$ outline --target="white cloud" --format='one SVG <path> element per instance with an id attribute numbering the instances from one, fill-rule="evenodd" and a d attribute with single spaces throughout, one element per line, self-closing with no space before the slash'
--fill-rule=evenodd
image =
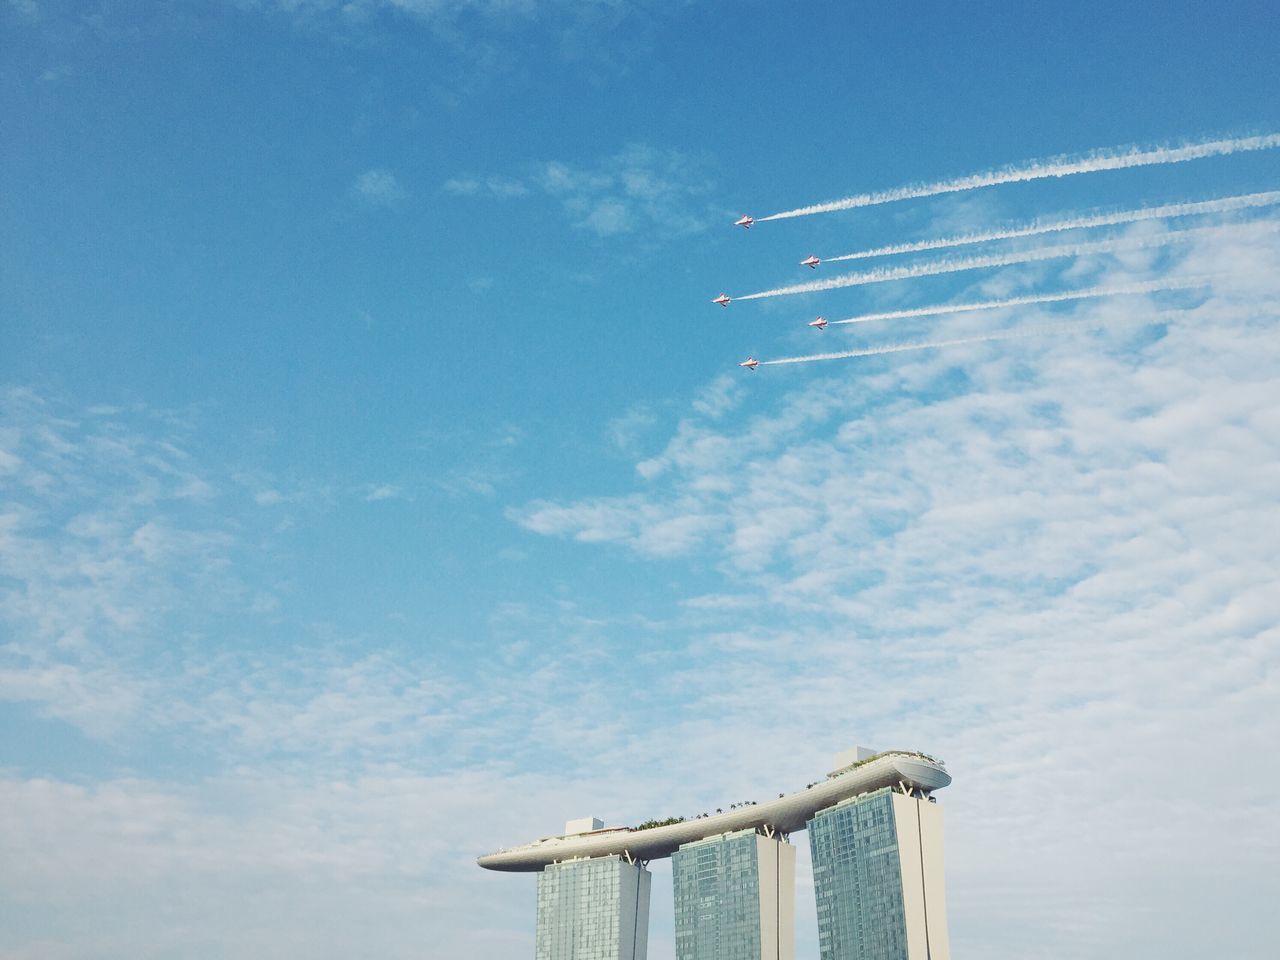
<path id="1" fill-rule="evenodd" d="M 447 179 L 441 188 L 447 193 L 464 196 L 486 195 L 501 199 L 525 196 L 529 192 L 529 188 L 522 180 L 500 176 L 491 176 L 483 178 L 466 176 Z"/>
<path id="2" fill-rule="evenodd" d="M 594 609 L 589 584 L 495 603 L 485 653 L 460 670 L 445 656 L 396 651 L 336 635 L 319 649 L 286 631 L 262 630 L 269 643 L 186 642 L 232 608 L 279 616 L 270 593 L 238 584 L 237 570 L 270 548 L 269 513 L 217 491 L 306 487 L 205 469 L 173 430 L 115 411 L 90 420 L 20 390 L 5 395 L 0 446 L 10 458 L 0 519 L 0 696 L 104 738 L 140 730 L 139 743 L 206 759 L 168 780 L 158 771 L 60 777 L 8 774 L 0 784 L 0 898 L 23 906 L 24 926 L 0 932 L 0 952 L 149 956 L 418 954 L 424 941 L 443 956 L 512 958 L 530 950 L 532 878 L 483 874 L 476 854 L 554 830 L 566 817 L 589 812 L 614 823 L 699 811 L 802 786 L 850 741 L 928 749 L 945 757 L 957 780 L 944 794 L 952 933 L 958 950 L 994 957 L 1226 954 L 1260 956 L 1275 934 L 1263 902 L 1279 851 L 1273 832 L 1280 786 L 1264 759 L 1277 737 L 1280 599 L 1276 594 L 1280 434 L 1273 321 L 1229 312 L 1275 292 L 1280 250 L 1196 250 L 1194 267 L 1232 270 L 1203 308 L 1164 331 L 1133 330 L 790 371 L 796 389 L 763 409 L 754 379 L 710 383 L 627 495 L 531 504 L 511 514 L 530 531 L 628 550 L 672 571 L 670 614 Z M 652 958 L 670 958 L 669 885 L 655 890 Z M 507 428 L 480 443 L 499 465 L 520 448 L 520 433 Z M 634 458 L 649 413 L 614 425 Z M 812 908 L 801 899 L 801 949 L 812 948 Z M 428 635 L 419 649 L 452 649 Z"/>
<path id="3" fill-rule="evenodd" d="M 280 592 L 288 593 L 288 569 L 277 569 L 274 518 L 241 499 L 191 498 L 189 488 L 234 485 L 259 492 L 257 503 L 316 500 L 310 483 L 288 499 L 253 470 L 233 470 L 229 482 L 204 471 L 158 415 L 101 411 L 84 420 L 26 391 L 8 391 L 0 420 L 0 443 L 12 459 L 0 520 L 0 700 L 28 704 L 37 716 L 69 722 L 91 738 L 133 743 L 150 738 L 180 737 L 210 756 L 228 756 L 244 762 L 281 754 L 338 764 L 411 761 L 430 746 L 437 763 L 451 763 L 501 728 L 505 737 L 540 710 L 546 689 L 534 682 L 530 700 L 460 689 L 432 660 L 392 656 L 375 643 L 353 643 L 339 636 L 301 652 L 289 646 L 311 641 L 311 629 L 280 620 Z M 492 496 L 504 461 L 517 453 L 523 435 L 515 424 L 501 424 L 473 448 L 493 464 L 450 476 L 449 483 Z M 387 484 L 351 489 L 372 502 L 403 495 L 400 487 Z M 269 572 L 256 567 L 260 555 L 273 558 Z"/>
<path id="4" fill-rule="evenodd" d="M 435 478 L 435 486 L 451 496 L 457 497 L 476 496 L 491 497 L 521 474 L 522 470 L 517 452 L 524 439 L 524 432 L 518 424 L 503 423 L 484 433 L 465 432 L 466 453 L 464 459 L 453 466 L 445 469 Z"/>
<path id="5" fill-rule="evenodd" d="M 403 495 L 402 491 L 399 487 L 388 484 L 382 484 L 370 488 L 366 494 L 364 499 L 368 502 L 376 502 L 399 498 Z"/>
<path id="6" fill-rule="evenodd" d="M 728 374 L 715 378 L 703 389 L 692 405 L 695 412 L 708 419 L 716 419 L 737 409 L 745 395 L 740 379 Z"/>
<path id="7" fill-rule="evenodd" d="M 446 180 L 442 186 L 443 191 L 456 195 L 467 196 L 474 195 L 480 192 L 482 188 L 482 184 L 479 180 L 468 177 L 459 177 Z"/>
<path id="8" fill-rule="evenodd" d="M 499 197 L 518 197 L 526 195 L 529 191 L 527 186 L 519 180 L 497 176 L 492 176 L 486 179 L 485 184 L 490 193 Z"/>
<path id="9" fill-rule="evenodd" d="M 9 6 L 20 15 L 29 20 L 35 20 L 39 15 L 40 11 L 40 7 L 36 0 L 7 0 Z"/>
<path id="10" fill-rule="evenodd" d="M 828 741 L 836 728 L 880 746 L 921 747 L 945 756 L 957 779 L 946 793 L 952 932 L 958 948 L 986 956 L 1107 957 L 1123 942 L 1126 954 L 1150 957 L 1224 949 L 1212 940 L 1232 926 L 1230 952 L 1253 956 L 1273 933 L 1250 929 L 1280 845 L 1257 826 L 1280 816 L 1279 779 L 1267 772 L 1233 797 L 1194 785 L 1229 781 L 1280 735 L 1274 704 L 1280 697 L 1280 563 L 1272 546 L 1280 535 L 1280 420 L 1275 413 L 1280 244 L 1196 248 L 1183 260 L 1096 265 L 1106 273 L 1221 270 L 1207 301 L 1168 327 L 986 346 L 811 369 L 768 411 L 718 421 L 714 400 L 681 423 L 663 453 L 640 464 L 645 491 L 564 503 L 536 502 L 512 516 L 532 532 L 620 546 L 645 557 L 717 559 L 727 588 L 683 598 L 693 641 L 665 680 L 683 704 L 697 704 L 699 734 L 683 730 L 679 742 L 696 754 L 704 729 L 758 738 L 757 752 Z M 1215 904 L 1215 933 L 1189 921 L 1161 934 L 1134 917 L 1193 917 L 1205 901 Z M 1073 308 L 1074 315 L 1125 318 L 1152 305 L 1130 300 Z M 940 324 L 946 336 L 991 318 L 954 318 Z"/>
<path id="11" fill-rule="evenodd" d="M 325 958 L 363 954 L 374 944 L 380 956 L 418 958 L 426 942 L 442 955 L 499 958 L 532 947 L 523 917 L 524 885 L 481 874 L 470 862 L 477 848 L 514 826 L 512 812 L 496 800 L 503 777 L 496 773 L 445 777 L 389 769 L 358 778 L 301 778 L 285 772 L 239 772 L 191 786 L 124 777 L 88 786 L 47 780 L 0 780 L 0 842 L 7 855 L 0 896 L 27 916 L 0 934 L 0 950 L 7 956 L 37 953 L 37 944 L 82 957 L 87 949 L 104 956 L 259 956 L 280 952 Z M 525 811 L 552 815 L 552 785 L 532 779 L 521 784 Z M 470 819 L 482 808 L 497 833 L 477 835 L 451 828 Z M 467 916 L 466 925 L 443 923 L 448 916 Z M 468 932 L 479 929 L 488 934 L 488 942 Z M 34 941 L 21 945 L 23 931 Z"/>
<path id="12" fill-rule="evenodd" d="M 148 691 L 146 683 L 108 665 L 89 667 L 71 663 L 37 662 L 18 667 L 0 668 L 0 701 L 34 704 L 38 716 L 66 721 L 78 727 L 96 739 L 111 739 L 129 727 L 143 708 Z M 62 648 L 81 645 L 82 637 L 76 636 L 72 644 L 63 639 Z"/>
<path id="13" fill-rule="evenodd" d="M 632 228 L 631 217 L 627 207 L 621 200 L 607 198 L 594 201 L 586 205 L 587 211 L 580 218 L 579 225 L 601 236 L 609 236 L 630 231 Z"/>
<path id="14" fill-rule="evenodd" d="M 195 595 L 214 603 L 233 597 L 240 588 L 226 568 L 226 559 L 237 546 L 233 532 L 207 515 L 194 521 L 216 496 L 216 485 L 201 477 L 167 426 L 156 436 L 156 417 L 98 411 L 86 420 L 59 414 L 29 391 L 9 390 L 0 432 L 17 465 L 6 484 L 4 505 L 0 509 L 0 622 L 5 640 L 0 646 L 0 698 L 33 704 L 38 715 L 71 722 L 91 737 L 109 739 L 119 736 L 145 714 L 154 688 L 146 671 L 138 672 L 138 661 L 149 639 L 171 627 L 171 614 Z"/>
<path id="15" fill-rule="evenodd" d="M 355 194 L 364 201 L 375 206 L 391 207 L 399 204 L 407 197 L 407 193 L 393 173 L 385 169 L 375 168 L 364 172 L 357 176 L 352 188 Z"/>
<path id="16" fill-rule="evenodd" d="M 521 197 L 534 190 L 558 200 L 574 226 L 605 238 L 642 229 L 676 233 L 694 232 L 703 228 L 707 215 L 702 198 L 712 187 L 701 162 L 676 150 L 662 150 L 641 144 L 633 144 L 589 167 L 558 161 L 543 162 L 525 181 L 496 176 L 485 177 L 465 176 L 448 179 L 442 187 L 448 193 L 466 196 Z"/>
<path id="17" fill-rule="evenodd" d="M 653 413 L 644 406 L 635 406 L 622 415 L 611 420 L 606 427 L 608 440 L 616 450 L 624 454 L 633 454 L 637 452 L 646 434 L 656 426 L 657 419 Z"/>

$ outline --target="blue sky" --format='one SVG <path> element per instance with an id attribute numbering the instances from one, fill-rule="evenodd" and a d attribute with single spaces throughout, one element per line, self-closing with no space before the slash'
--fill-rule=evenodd
<path id="1" fill-rule="evenodd" d="M 1280 132 L 1277 17 L 1271 4 L 863 4 L 855 11 L 814 5 L 410 0 L 71 3 L 7 0 L 0 7 L 0 852 L 0 957 L 334 956 L 517 958 L 532 952 L 533 879 L 481 873 L 473 857 L 593 814 L 616 824 L 711 808 L 804 785 L 853 742 L 922 749 L 947 760 L 948 894 L 956 952 L 991 957 L 1261 955 L 1280 933 L 1262 894 L 1280 860 L 1273 830 L 1280 787 L 1264 762 L 1280 730 L 1275 300 L 1280 238 L 1251 228 L 1274 208 L 982 245 L 984 254 L 1116 236 L 1116 251 L 715 307 L 707 301 L 835 275 L 859 263 L 801 269 L 799 259 L 1023 223 L 1278 189 L 1280 150 L 1004 186 L 735 229 L 733 219 L 1060 155 Z M 1202 289 L 814 330 L 807 320 L 958 301 L 1209 276 Z M 744 372 L 736 362 L 1081 321 L 1090 331 Z M 672 958 L 669 871 L 657 864 L 650 957 Z M 816 957 L 810 890 L 800 883 L 800 950 Z M 1156 246 L 1189 225 L 1222 230 Z"/>

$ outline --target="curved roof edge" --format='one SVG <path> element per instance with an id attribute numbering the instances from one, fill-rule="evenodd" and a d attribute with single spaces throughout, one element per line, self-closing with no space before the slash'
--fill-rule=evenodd
<path id="1" fill-rule="evenodd" d="M 625 854 L 639 861 L 668 857 L 683 844 L 728 832 L 766 827 L 783 834 L 803 830 L 814 814 L 851 797 L 883 787 L 904 785 L 928 793 L 952 783 L 942 763 L 922 754 L 888 750 L 835 773 L 800 792 L 712 816 L 641 830 L 618 828 L 595 834 L 550 838 L 479 857 L 479 866 L 497 871 L 534 872 L 561 860 Z"/>

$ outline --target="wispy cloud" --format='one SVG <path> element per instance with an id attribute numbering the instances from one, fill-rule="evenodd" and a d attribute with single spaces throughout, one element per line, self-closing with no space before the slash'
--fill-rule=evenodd
<path id="1" fill-rule="evenodd" d="M 402 202 L 407 196 L 407 192 L 392 172 L 381 168 L 374 168 L 357 175 L 352 188 L 355 195 L 363 201 L 373 206 L 392 207 Z"/>
<path id="2" fill-rule="evenodd" d="M 183 595 L 230 598 L 241 588 L 224 564 L 237 539 L 230 524 L 217 521 L 207 508 L 219 494 L 217 483 L 204 476 L 163 418 L 144 414 L 98 414 L 85 419 L 67 415 L 29 391 L 8 390 L 0 432 L 8 474 L 0 517 L 0 622 L 7 626 L 8 641 L 0 649 L 0 695 L 36 704 L 41 713 L 77 724 L 90 736 L 113 737 L 145 707 L 150 682 L 145 675 L 130 673 L 139 651 L 137 638 L 162 633 Z"/>
<path id="3" fill-rule="evenodd" d="M 85 410 L 15 390 L 0 404 L 0 697 L 88 732 L 143 729 L 137 753 L 202 758 L 172 777 L 125 768 L 93 777 L 9 772 L 0 781 L 0 896 L 37 918 L 0 948 L 149 956 L 207 943 L 240 953 L 413 956 L 426 941 L 441 955 L 496 958 L 528 953 L 530 879 L 485 875 L 473 865 L 477 853 L 553 831 L 567 816 L 592 812 L 615 824 L 771 795 L 806 783 L 848 741 L 923 748 L 944 755 L 957 780 L 945 793 L 953 939 L 975 956 L 999 942 L 1021 957 L 1057 954 L 1099 960 L 1123 945 L 1135 956 L 1225 952 L 1250 956 L 1257 912 L 1274 870 L 1280 782 L 1259 758 L 1275 742 L 1280 609 L 1276 593 L 1280 436 L 1273 389 L 1280 356 L 1273 324 L 1236 311 L 1277 294 L 1280 248 L 1273 235 L 1247 246 L 1199 240 L 1164 270 L 1216 275 L 1196 321 L 1141 335 L 1105 333 L 1069 344 L 1031 342 L 874 362 L 750 402 L 763 376 L 714 379 L 664 440 L 644 409 L 615 425 L 641 476 L 623 494 L 532 502 L 510 513 L 531 534 L 575 540 L 591 555 L 625 550 L 662 573 L 668 599 L 631 611 L 593 592 L 594 573 L 556 595 L 503 596 L 494 605 L 482 653 L 459 669 L 447 631 L 425 632 L 409 650 L 341 635 L 313 645 L 242 580 L 260 555 L 289 575 L 253 493 L 306 485 L 202 464 L 186 428 L 128 409 Z M 1250 790 L 1187 791 L 1187 782 L 1232 783 L 1251 769 Z M 482 443 L 518 452 L 520 433 L 503 427 Z M 942 336 L 964 336 L 970 317 L 928 322 Z M 1143 280 L 1110 263 L 1097 283 L 1112 286 Z M 654 949 L 665 936 L 663 887 L 655 894 Z M 379 490 L 355 479 L 335 486 L 355 499 Z M 1140 908 L 1173 921 L 1136 926 Z M 136 903 L 152 905 L 147 926 L 136 923 Z M 1223 924 L 1200 923 L 1207 902 Z"/>
<path id="4" fill-rule="evenodd" d="M 523 181 L 509 177 L 491 176 L 486 178 L 462 177 L 447 179 L 443 185 L 443 191 L 451 194 L 463 196 L 485 195 L 502 199 L 526 196 L 530 188 Z"/>
<path id="5" fill-rule="evenodd" d="M 653 412 L 643 405 L 637 405 L 608 423 L 606 429 L 607 436 L 612 446 L 620 453 L 632 455 L 638 451 L 646 434 L 656 425 L 657 419 Z"/>
<path id="6" fill-rule="evenodd" d="M 24 705 L 39 717 L 63 721 L 129 755 L 130 745 L 180 738 L 210 757 L 228 757 L 247 765 L 284 755 L 304 764 L 322 757 L 330 769 L 415 761 L 430 746 L 435 764 L 456 765 L 480 740 L 509 734 L 544 710 L 545 684 L 558 682 L 546 668 L 524 704 L 478 689 L 467 691 L 431 656 L 405 658 L 376 643 L 355 644 L 329 630 L 325 645 L 312 643 L 312 625 L 282 616 L 272 581 L 290 576 L 279 564 L 274 511 L 262 511 L 256 503 L 286 502 L 286 496 L 235 469 L 224 475 L 201 464 L 163 415 L 100 408 L 87 415 L 24 390 L 9 390 L 0 406 L 0 445 L 4 495 L 0 512 L 0 700 Z M 398 485 L 348 486 L 351 495 L 374 503 L 403 495 Z M 488 437 L 487 450 L 514 451 L 521 437 L 515 427 L 505 424 Z M 492 471 L 473 481 L 491 495 L 498 480 Z M 259 491 L 255 499 L 224 495 L 238 488 Z M 218 642 L 206 645 L 204 636 L 217 628 Z M 262 556 L 270 557 L 269 570 L 258 569 Z M 584 620 L 573 629 L 597 630 Z"/>
<path id="7" fill-rule="evenodd" d="M 441 26 L 448 26 L 467 16 L 477 16 L 490 20 L 511 20 L 533 21 L 543 17 L 591 18 L 598 10 L 615 8 L 620 5 L 614 0 L 590 0 L 580 3 L 572 3 L 567 0 L 256 0 L 255 5 L 269 7 L 303 18 L 314 18 L 318 16 L 339 16 L 350 21 L 361 21 L 378 14 L 387 14 Z"/>
<path id="8" fill-rule="evenodd" d="M 521 510 L 511 512 L 510 516 L 528 529 L 541 534 L 568 535 L 584 543 L 619 541 L 629 543 L 642 553 L 654 556 L 666 556 L 684 553 L 700 542 L 721 523 L 720 519 L 697 510 L 694 500 L 687 501 L 679 511 L 669 511 L 648 503 L 641 498 L 623 500 L 613 499 L 590 501 L 569 505 L 536 502 Z"/>
<path id="9" fill-rule="evenodd" d="M 663 232 L 686 233 L 702 229 L 707 221 L 703 198 L 713 186 L 702 162 L 676 150 L 664 150 L 641 144 L 633 144 L 591 166 L 558 161 L 544 162 L 524 178 L 462 176 L 445 181 L 443 190 L 456 195 L 514 198 L 536 193 L 556 199 L 574 226 L 602 237 L 655 228 Z"/>
<path id="10" fill-rule="evenodd" d="M 715 592 L 691 585 L 669 623 L 601 614 L 568 600 L 531 600 L 495 609 L 494 633 L 512 640 L 464 675 L 426 655 L 264 647 L 171 654 L 166 670 L 62 654 L 35 664 L 7 650 L 0 692 L 92 709 L 97 718 L 62 713 L 94 730 L 107 716 L 136 717 L 218 762 L 201 776 L 7 777 L 0 781 L 0 897 L 52 915 L 47 934 L 68 952 L 134 953 L 205 940 L 249 954 L 271 944 L 328 957 L 378 944 L 385 956 L 409 956 L 425 936 L 450 955 L 507 956 L 530 948 L 529 879 L 491 876 L 474 867 L 476 854 L 554 830 L 566 817 L 589 811 L 613 823 L 701 810 L 802 785 L 847 741 L 926 748 L 946 758 L 957 780 L 945 794 L 953 939 L 976 950 L 1015 912 L 1014 942 L 1050 928 L 1073 956 L 1098 960 L 1132 938 L 1132 889 L 1162 916 L 1217 896 L 1228 919 L 1252 908 L 1280 850 L 1256 824 L 1274 821 L 1277 791 L 1263 768 L 1253 790 L 1189 795 L 1187 776 L 1231 779 L 1275 740 L 1277 641 L 1275 468 L 1280 442 L 1272 388 L 1278 356 L 1271 326 L 1206 317 L 1158 339 L 1028 347 L 1015 364 L 1002 351 L 969 354 L 961 390 L 951 360 L 935 357 L 806 384 L 748 416 L 714 383 L 667 443 L 638 493 L 529 507 L 516 514 L 532 531 L 619 545 L 673 567 L 692 549 L 722 570 Z M 119 582 L 119 597 L 174 574 L 162 530 L 206 531 L 193 515 L 154 516 L 194 474 L 221 489 L 168 430 L 123 429 L 119 413 L 89 420 L 28 397 L 0 429 L 18 505 L 7 529 L 49 542 L 52 555 L 83 539 L 111 544 L 98 561 L 135 549 L 149 575 Z M 1190 269 L 1237 269 L 1213 294 L 1226 304 L 1274 291 L 1280 249 L 1195 249 Z M 132 542 L 147 513 L 78 509 L 81 495 L 115 505 L 148 504 L 152 562 Z M 1246 944 L 1247 924 L 1178 933 L 1195 947 Z M 45 576 L 37 556 L 3 545 L 28 593 Z M 48 638 L 6 604 L 5 626 L 27 646 L 50 646 Z M 654 939 L 661 940 L 669 879 L 658 863 Z M 147 927 L 131 922 L 137 901 L 157 907 Z M 62 590 L 39 594 L 47 610 L 75 600 Z M 193 591 L 158 601 L 155 609 L 192 603 Z M 352 911 L 376 919 L 375 929 L 348 924 Z M 166 470 L 137 467 L 164 449 Z M 212 548 L 239 563 L 234 543 Z M 452 829 L 421 830 L 423 815 Z M 101 644 L 93 630 L 68 643 Z M 241 917 L 229 934 L 216 917 Z"/>
<path id="11" fill-rule="evenodd" d="M 31 20 L 35 20 L 39 15 L 40 11 L 40 7 L 37 0 L 7 0 L 7 5 L 24 18 Z"/>
<path id="12" fill-rule="evenodd" d="M 940 801 L 948 806 L 948 879 L 956 944 L 991 943 L 986 917 L 1027 911 L 1037 929 L 1054 929 L 1056 955 L 1108 957 L 1117 940 L 1134 943 L 1131 911 L 1103 909 L 1104 904 L 1142 904 L 1163 916 L 1177 915 L 1207 896 L 1239 918 L 1260 901 L 1253 890 L 1280 848 L 1252 824 L 1280 814 L 1276 777 L 1235 798 L 1191 796 L 1187 778 L 1227 777 L 1280 732 L 1269 704 L 1280 694 L 1279 567 L 1271 546 L 1280 530 L 1274 494 L 1280 439 L 1272 401 L 1280 354 L 1274 335 L 1275 309 L 1253 310 L 1280 293 L 1280 243 L 1273 234 L 1244 244 L 1200 238 L 1167 270 L 1226 271 L 1195 318 L 1154 335 L 1123 331 L 1063 343 L 1032 341 L 875 363 L 804 383 L 745 420 L 693 415 L 681 424 L 638 492 L 529 506 L 513 516 L 531 531 L 617 547 L 672 565 L 683 555 L 720 564 L 725 589 L 683 598 L 691 634 L 685 664 L 666 678 L 683 702 L 705 704 L 722 730 L 765 739 L 783 730 L 792 744 L 829 739 L 830 716 L 873 745 L 927 743 L 947 760 L 957 779 Z M 1076 305 L 1060 316 L 1084 320 L 1103 308 L 1122 321 L 1134 306 Z M 1187 924 L 1152 954 L 1208 939 Z M 970 316 L 936 325 L 943 337 L 973 329 Z M 1196 823 L 1209 816 L 1224 824 L 1212 840 L 1198 838 Z M 1122 267 L 1111 266 L 1106 284 L 1132 282 Z M 1031 927 L 1007 941 L 1032 943 Z M 1117 869 L 1099 879 L 1100 857 Z M 681 741 L 697 753 L 699 734 Z"/>
<path id="13" fill-rule="evenodd" d="M 449 955 L 497 956 L 513 945 L 531 948 L 531 936 L 515 918 L 522 916 L 523 884 L 497 884 L 470 864 L 477 837 L 457 830 L 418 830 L 424 810 L 439 823 L 461 823 L 471 818 L 476 798 L 498 793 L 503 779 L 495 773 L 447 775 L 385 769 L 360 777 L 309 777 L 283 770 L 239 771 L 190 786 L 125 776 L 87 785 L 44 780 L 0 779 L 0 839 L 7 858 L 0 893 L 16 909 L 28 908 L 31 922 L 6 930 L 6 956 L 25 931 L 45 930 L 45 943 L 29 956 L 83 956 L 87 941 L 102 955 L 153 957 L 171 950 L 188 951 L 208 943 L 247 957 L 275 947 L 319 957 L 360 954 L 377 942 L 379 955 L 395 958 L 421 957 L 424 938 Z M 550 819 L 557 816 L 555 786 L 545 779 L 522 781 L 523 811 Z M 495 807 L 495 825 L 511 831 L 514 818 Z M 150 903 L 154 911 L 145 924 L 137 920 L 137 903 Z M 469 917 L 466 929 L 441 922 L 448 915 Z M 490 930 L 488 948 L 465 930 Z M 56 922 L 43 920 L 51 904 L 57 906 Z M 351 923 L 353 909 L 370 923 Z"/>

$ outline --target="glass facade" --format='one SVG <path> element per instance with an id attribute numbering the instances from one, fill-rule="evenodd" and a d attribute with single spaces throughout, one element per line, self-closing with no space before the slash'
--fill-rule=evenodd
<path id="1" fill-rule="evenodd" d="M 760 874 L 758 837 L 754 830 L 746 830 L 710 838 L 684 845 L 671 856 L 675 902 L 675 936 L 677 960 L 757 960 L 761 957 Z"/>
<path id="2" fill-rule="evenodd" d="M 908 960 L 908 948 L 901 868 L 892 792 L 887 787 L 865 795 L 849 799 L 817 814 L 808 824 L 816 899 L 820 960 Z"/>
<path id="3" fill-rule="evenodd" d="M 649 898 L 651 875 L 641 866 L 627 863 L 616 855 L 549 865 L 539 874 L 535 960 L 644 960 L 646 952 Z"/>

